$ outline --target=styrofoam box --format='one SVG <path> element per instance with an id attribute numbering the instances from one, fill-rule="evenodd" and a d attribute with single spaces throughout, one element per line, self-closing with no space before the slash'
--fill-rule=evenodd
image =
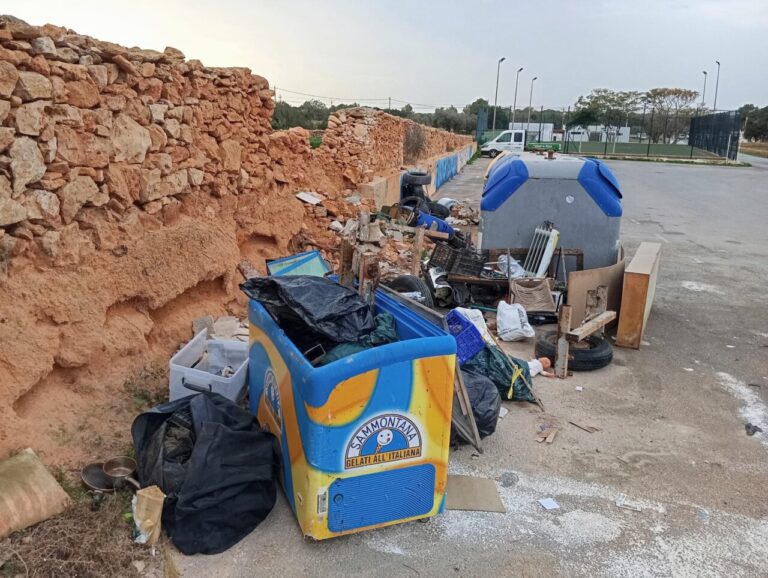
<path id="1" fill-rule="evenodd" d="M 240 401 L 245 390 L 248 362 L 249 343 L 245 342 L 224 340 L 207 340 L 207 329 L 204 329 L 170 359 L 170 374 L 169 397 L 170 401 L 205 391 L 217 393 L 234 401 Z M 226 365 L 231 367 L 236 371 L 230 378 L 217 375 Z M 206 360 L 200 361 L 207 351 Z"/>

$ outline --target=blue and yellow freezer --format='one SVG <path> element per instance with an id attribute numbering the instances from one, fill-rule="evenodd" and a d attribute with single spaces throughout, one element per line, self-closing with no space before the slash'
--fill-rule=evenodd
<path id="1" fill-rule="evenodd" d="M 435 515 L 443 510 L 447 477 L 456 346 L 454 338 L 380 291 L 376 295 L 376 313 L 389 312 L 395 317 L 401 341 L 369 349 L 320 367 L 313 367 L 257 301 L 251 299 L 249 309 L 250 333 L 249 375 L 251 412 L 279 439 L 282 455 L 282 483 L 289 502 L 305 535 L 319 540 Z"/>

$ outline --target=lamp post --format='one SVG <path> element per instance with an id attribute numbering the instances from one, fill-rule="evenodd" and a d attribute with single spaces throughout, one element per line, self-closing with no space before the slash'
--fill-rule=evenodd
<path id="1" fill-rule="evenodd" d="M 494 105 L 494 110 L 492 126 L 492 131 L 496 132 L 495 131 L 496 115 L 497 108 L 498 88 L 499 81 L 500 67 L 501 63 L 506 59 L 503 57 L 498 60 L 497 67 L 497 73 L 495 94 Z"/>
<path id="2" fill-rule="evenodd" d="M 707 80 L 707 72 L 708 71 L 704 70 L 702 72 L 704 76 L 704 83 L 703 87 L 701 104 L 700 108 L 703 110 L 705 103 L 706 86 Z"/>
<path id="3" fill-rule="evenodd" d="M 717 113 L 717 102 L 719 83 L 720 66 L 720 62 L 716 60 L 717 67 L 716 84 L 714 99 L 713 107 L 713 111 Z"/>
<path id="4" fill-rule="evenodd" d="M 512 117 L 512 125 L 513 123 L 512 129 L 514 129 L 515 118 L 516 112 L 516 100 L 517 96 L 518 88 L 519 75 L 522 70 L 523 72 L 523 67 L 521 67 L 517 70 L 515 86 L 514 99 Z"/>
<path id="5" fill-rule="evenodd" d="M 526 132 L 528 129 L 530 124 L 530 120 L 532 107 L 532 95 L 534 82 L 537 80 L 537 77 L 533 77 L 531 81 L 531 85 L 529 98 L 528 115 L 526 127 Z"/>

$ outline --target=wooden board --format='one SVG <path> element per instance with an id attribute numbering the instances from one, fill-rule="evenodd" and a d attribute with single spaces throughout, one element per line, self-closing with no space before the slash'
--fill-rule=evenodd
<path id="1" fill-rule="evenodd" d="M 639 349 L 641 344 L 654 298 L 661 253 L 661 243 L 642 242 L 625 272 L 623 282 L 623 296 L 620 311 L 616 342 L 617 346 Z"/>
<path id="2" fill-rule="evenodd" d="M 573 342 L 579 342 L 601 329 L 616 318 L 616 313 L 613 311 L 606 311 L 584 324 L 568 332 L 565 336 L 568 341 Z"/>
<path id="3" fill-rule="evenodd" d="M 572 307 L 571 316 L 571 326 L 579 326 L 585 318 L 588 292 L 595 289 L 604 284 L 607 288 L 607 310 L 619 311 L 622 298 L 622 292 L 625 264 L 622 253 L 620 260 L 616 264 L 606 267 L 577 271 L 568 272 L 568 289 L 567 304 Z"/>

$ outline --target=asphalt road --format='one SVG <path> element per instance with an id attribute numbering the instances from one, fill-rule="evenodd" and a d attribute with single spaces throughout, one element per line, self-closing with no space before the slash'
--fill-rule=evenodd
<path id="1" fill-rule="evenodd" d="M 698 166 L 623 161 L 609 163 L 624 189 L 623 243 L 630 257 L 642 240 L 663 242 L 663 256 L 655 301 L 643 347 L 639 351 L 616 349 L 613 365 L 593 373 L 578 373 L 566 380 L 535 379 L 546 408 L 544 415 L 533 405 L 504 403 L 509 410 L 494 435 L 486 439 L 482 456 L 464 446 L 451 454 L 451 472 L 494 478 L 507 514 L 450 511 L 426 523 L 411 523 L 317 543 L 303 539 L 282 495 L 271 516 L 241 543 L 220 556 L 174 557 L 183 576 L 547 576 L 755 576 L 768 574 L 768 315 L 765 303 L 768 284 L 768 173 L 765 169 Z M 442 195 L 479 201 L 485 159 L 470 166 L 440 191 Z M 535 432 L 542 423 L 562 427 L 552 445 L 535 443 Z M 593 422 L 602 429 L 591 435 L 568 424 L 568 420 Z M 624 493 L 641 511 L 618 508 L 615 500 Z M 546 496 L 556 499 L 561 508 L 547 512 L 537 502 Z M 745 421 L 761 426 L 767 432 L 747 437 Z M 531 340 L 513 347 L 520 356 L 532 354 Z"/>

